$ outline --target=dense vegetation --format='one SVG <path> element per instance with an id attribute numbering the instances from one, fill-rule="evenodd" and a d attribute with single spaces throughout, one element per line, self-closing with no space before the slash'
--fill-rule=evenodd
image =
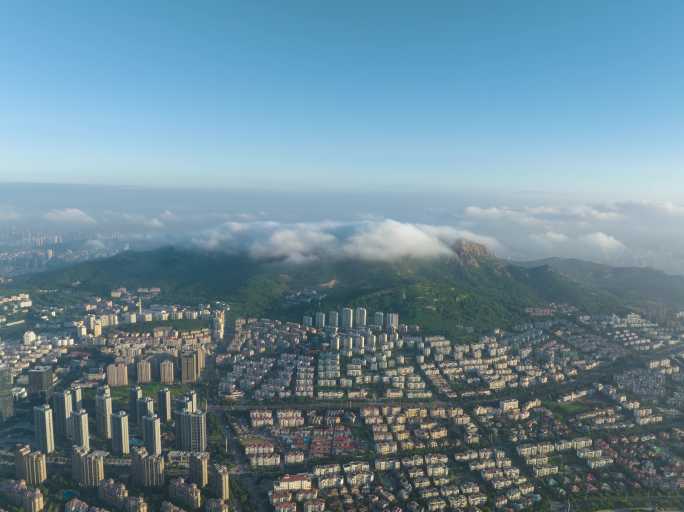
<path id="1" fill-rule="evenodd" d="M 647 307 L 667 306 L 684 309 L 684 276 L 672 275 L 647 267 L 615 267 L 574 259 L 550 258 L 543 260 L 528 262 L 526 266 L 538 267 L 543 266 L 547 267 L 555 272 L 587 287 L 599 288 L 605 292 L 619 298 L 626 304 L 640 308 Z"/>
<path id="2" fill-rule="evenodd" d="M 553 302 L 568 302 L 593 312 L 614 310 L 625 303 L 624 297 L 637 298 L 644 287 L 652 293 L 645 295 L 648 301 L 658 290 L 658 285 L 649 287 L 648 279 L 620 279 L 624 272 L 615 269 L 612 280 L 576 270 L 568 263 L 565 267 L 545 261 L 538 264 L 516 265 L 498 259 L 480 250 L 438 259 L 405 259 L 389 263 L 339 259 L 292 264 L 281 261 L 257 261 L 246 255 L 172 248 L 143 252 L 126 252 L 110 258 L 92 261 L 24 277 L 12 285 L 25 289 L 68 289 L 79 295 L 108 294 L 110 290 L 122 286 L 130 288 L 159 286 L 162 290 L 161 301 L 192 305 L 217 300 L 229 301 L 235 314 L 269 315 L 285 319 L 299 319 L 302 314 L 347 305 L 366 305 L 370 310 L 397 311 L 406 322 L 419 324 L 431 332 L 462 334 L 467 331 L 482 331 L 498 325 L 505 326 L 524 318 L 525 307 Z M 667 297 L 684 299 L 684 279 L 670 283 L 671 291 Z M 654 270 L 640 269 L 646 275 L 660 274 Z"/>

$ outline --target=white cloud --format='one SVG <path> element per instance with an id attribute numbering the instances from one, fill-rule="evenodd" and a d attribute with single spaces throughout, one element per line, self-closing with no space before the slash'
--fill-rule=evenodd
<path id="1" fill-rule="evenodd" d="M 95 224 L 96 220 L 78 208 L 66 208 L 62 209 L 54 209 L 45 214 L 44 218 L 49 221 L 58 223 L 75 224 Z"/>
<path id="2" fill-rule="evenodd" d="M 597 208 L 592 206 L 584 205 L 580 205 L 568 209 L 567 211 L 570 216 L 573 216 L 579 219 L 587 219 L 601 221 L 611 221 L 621 219 L 623 218 L 623 214 L 610 207 Z"/>
<path id="3" fill-rule="evenodd" d="M 286 260 L 293 263 L 301 263 L 317 259 L 323 256 L 330 254 L 334 251 L 337 240 L 333 235 L 322 230 L 314 225 L 306 226 L 298 226 L 276 229 L 267 239 L 254 241 L 249 249 L 250 254 L 259 259 L 277 258 Z"/>
<path id="4" fill-rule="evenodd" d="M 684 205 L 677 204 L 670 201 L 663 201 L 659 202 L 655 201 L 629 201 L 625 202 L 617 203 L 616 207 L 627 214 L 638 214 L 643 215 L 668 217 L 673 216 L 680 216 L 684 215 Z"/>
<path id="5" fill-rule="evenodd" d="M 504 220 L 521 224 L 536 224 L 541 221 L 537 217 L 540 213 L 549 213 L 545 208 L 543 212 L 539 209 L 520 209 L 508 207 L 488 207 L 484 208 L 476 206 L 469 206 L 464 209 L 464 214 L 466 217 L 485 221 L 495 221 Z"/>
<path id="6" fill-rule="evenodd" d="M 504 207 L 490 207 L 484 208 L 476 206 L 469 206 L 464 209 L 464 217 L 491 221 L 504 220 L 521 224 L 539 224 L 562 221 L 567 222 L 590 221 L 588 220 L 610 221 L 620 219 L 624 216 L 614 207 L 610 206 L 599 207 L 588 205 L 577 205 L 564 208 L 546 206 Z"/>
<path id="7" fill-rule="evenodd" d="M 578 240 L 588 245 L 593 246 L 605 253 L 612 253 L 626 250 L 626 246 L 620 241 L 613 236 L 607 234 L 602 232 L 594 232 L 581 236 Z"/>
<path id="8" fill-rule="evenodd" d="M 566 234 L 552 231 L 545 231 L 547 232 L 534 234 L 529 236 L 535 241 L 546 244 L 558 244 L 568 242 L 569 238 Z"/>
<path id="9" fill-rule="evenodd" d="M 130 214 L 126 213 L 120 215 L 119 218 L 125 222 L 134 225 L 146 228 L 155 229 L 153 230 L 163 229 L 165 226 L 164 222 L 158 217 L 148 217 L 144 215 L 138 214 Z"/>
<path id="10" fill-rule="evenodd" d="M 510 213 L 510 209 L 506 208 L 490 207 L 485 208 L 476 206 L 469 206 L 465 208 L 464 212 L 466 216 L 471 217 L 491 219 L 500 219 L 504 217 L 509 213 Z"/>
<path id="11" fill-rule="evenodd" d="M 437 237 L 451 247 L 457 240 L 465 240 L 481 244 L 488 248 L 491 252 L 502 253 L 507 250 L 497 239 L 491 236 L 487 236 L 473 232 L 469 230 L 447 226 L 418 224 L 420 228 L 432 236 Z"/>
<path id="12" fill-rule="evenodd" d="M 373 261 L 390 261 L 406 257 L 427 258 L 449 255 L 452 251 L 444 241 L 416 225 L 402 223 L 391 220 L 386 220 L 381 222 L 367 223 L 349 238 L 344 244 L 343 253 L 350 257 Z"/>
<path id="13" fill-rule="evenodd" d="M 164 221 L 172 221 L 177 219 L 177 216 L 171 211 L 167 209 L 167 210 L 163 211 L 158 217 L 160 219 Z"/>
<path id="14" fill-rule="evenodd" d="M 349 258 L 370 261 L 392 261 L 406 257 L 419 258 L 430 258 L 454 254 L 452 247 L 457 240 L 464 239 L 483 244 L 494 251 L 502 247 L 496 239 L 453 227 L 406 223 L 390 220 L 351 223 L 342 223 L 330 221 L 311 223 L 282 224 L 273 222 L 263 222 L 227 223 L 216 229 L 209 230 L 194 240 L 195 244 L 207 249 L 221 249 L 231 251 L 245 250 L 254 257 L 260 259 L 275 258 L 297 263 L 323 258 Z"/>
<path id="15" fill-rule="evenodd" d="M 679 228 L 677 219 L 684 215 L 684 207 L 670 202 L 624 202 L 599 204 L 573 204 L 561 206 L 490 206 L 486 208 L 472 206 L 463 210 L 462 218 L 472 230 L 493 237 L 501 242 L 507 249 L 506 255 L 514 259 L 536 259 L 554 256 L 577 258 L 614 265 L 651 265 L 671 272 L 684 273 L 684 242 L 679 242 Z M 534 221 L 520 222 L 527 217 Z"/>

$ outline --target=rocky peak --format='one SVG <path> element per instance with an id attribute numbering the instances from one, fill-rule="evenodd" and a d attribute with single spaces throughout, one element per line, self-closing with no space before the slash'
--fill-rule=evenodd
<path id="1" fill-rule="evenodd" d="M 452 246 L 454 252 L 463 263 L 468 265 L 477 266 L 480 260 L 493 257 L 493 255 L 485 245 L 475 242 L 463 239 L 459 239 Z"/>

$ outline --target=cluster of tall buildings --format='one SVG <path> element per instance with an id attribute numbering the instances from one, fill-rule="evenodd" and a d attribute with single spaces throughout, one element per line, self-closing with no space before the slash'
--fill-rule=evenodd
<path id="1" fill-rule="evenodd" d="M 60 391 L 54 392 L 52 396 L 55 433 L 60 437 L 71 439 L 73 436 L 73 428 L 72 415 L 74 411 L 78 411 L 82 409 L 82 389 L 76 385 L 70 388 Z"/>
<path id="2" fill-rule="evenodd" d="M 347 307 L 338 312 L 337 310 L 330 310 L 327 315 L 323 312 L 317 312 L 313 316 L 304 316 L 303 320 L 303 324 L 308 327 L 315 327 L 321 329 L 326 327 L 339 328 L 346 330 L 357 328 L 373 327 L 378 329 L 397 330 L 399 327 L 399 317 L 398 313 L 389 313 L 377 312 L 369 319 L 367 310 L 362 307 L 353 308 Z"/>
<path id="3" fill-rule="evenodd" d="M 229 474 L 227 468 L 221 465 L 209 466 L 209 453 L 192 453 L 190 461 L 190 473 L 188 479 L 178 478 L 171 480 L 169 487 L 169 496 L 174 500 L 193 510 L 200 507 L 202 499 L 201 489 L 207 487 L 210 494 L 215 497 L 214 506 L 224 504 L 229 500 Z"/>
<path id="4" fill-rule="evenodd" d="M 128 366 L 123 363 L 119 362 L 110 364 L 106 368 L 106 379 L 109 386 L 113 387 L 128 386 Z"/>
<path id="5" fill-rule="evenodd" d="M 108 365 L 105 372 L 107 384 L 112 387 L 129 386 L 129 366 L 123 362 L 116 362 Z M 143 359 L 136 362 L 134 370 L 137 377 L 137 384 L 147 384 L 153 381 L 153 367 L 152 362 L 148 359 Z M 175 380 L 175 366 L 172 360 L 166 359 L 158 363 L 159 373 L 159 381 L 163 384 L 172 385 Z"/>
<path id="6" fill-rule="evenodd" d="M 35 486 L 42 484 L 47 478 L 46 454 L 38 450 L 32 450 L 28 444 L 24 446 L 18 446 L 15 456 L 15 467 L 17 479 L 26 481 L 28 485 Z"/>
<path id="7" fill-rule="evenodd" d="M 143 497 L 139 497 L 129 496 L 128 490 L 124 484 L 110 478 L 102 481 L 98 486 L 98 498 L 113 509 L 128 512 L 148 512 L 149 508 Z"/>
<path id="8" fill-rule="evenodd" d="M 206 355 L 204 348 L 198 347 L 193 349 L 184 350 L 180 355 L 178 361 L 181 382 L 185 384 L 197 383 L 201 373 L 205 367 Z M 116 362 L 108 365 L 105 371 L 107 385 L 114 387 L 129 386 L 129 366 L 123 362 Z M 155 362 L 155 371 L 160 383 L 167 385 L 174 384 L 176 376 L 176 364 L 170 358 Z M 137 376 L 137 384 L 146 384 L 153 381 L 153 368 L 151 359 L 143 359 L 135 363 L 135 372 Z"/>
<path id="9" fill-rule="evenodd" d="M 89 413 L 84 407 L 82 389 L 77 385 L 53 391 L 56 380 L 52 366 L 36 366 L 28 371 L 28 389 L 33 398 L 43 398 L 33 409 L 34 439 L 31 445 L 18 446 L 15 455 L 17 495 L 34 494 L 27 486 L 37 487 L 47 481 L 47 462 L 50 455 L 68 447 L 69 466 L 72 478 L 81 488 L 97 489 L 101 500 L 119 509 L 140 512 L 147 509 L 143 498 L 128 498 L 125 485 L 113 480 L 105 480 L 105 462 L 110 453 L 120 457 L 131 456 L 131 477 L 143 487 L 157 488 L 169 484 L 163 455 L 162 434 L 165 424 L 175 423 L 176 449 L 191 454 L 188 478 L 173 480 L 169 488 L 169 494 L 177 493 L 176 500 L 194 505 L 204 504 L 200 489 L 207 489 L 208 497 L 225 508 L 229 495 L 229 472 L 225 466 L 211 465 L 208 452 L 207 415 L 200 405 L 195 390 L 173 399 L 169 388 L 158 389 L 155 397 L 145 396 L 142 386 L 155 380 L 171 386 L 178 380 L 186 384 L 197 383 L 205 367 L 208 348 L 200 344 L 174 344 L 172 339 L 168 345 L 176 350 L 159 351 L 139 359 L 139 352 L 115 354 L 115 362 L 107 365 L 104 372 L 105 382 L 97 388 L 88 403 Z M 14 407 L 12 367 L 0 365 L 0 419 L 12 417 Z M 210 329 L 202 334 L 218 342 L 224 339 L 225 313 L 220 309 L 211 316 Z M 132 375 L 136 384 L 130 387 L 127 410 L 114 411 L 114 387 L 128 386 Z M 23 503 L 26 510 L 41 510 L 45 506 L 36 498 L 35 504 Z M 133 435 L 142 437 L 142 446 L 131 446 Z M 120 461 L 111 459 L 110 463 L 117 465 Z M 91 438 L 91 427 L 96 437 Z"/>
<path id="10" fill-rule="evenodd" d="M 181 383 L 186 384 L 196 383 L 199 379 L 201 373 L 205 367 L 206 354 L 203 348 L 199 347 L 193 350 L 184 351 L 180 356 L 181 378 Z"/>
<path id="11" fill-rule="evenodd" d="M 207 447 L 207 439 L 206 412 L 199 410 L 196 393 L 192 391 L 182 397 L 175 400 L 174 407 L 174 417 L 176 429 L 176 440 L 178 449 L 184 451 L 206 451 Z"/>
<path id="12" fill-rule="evenodd" d="M 160 487 L 164 485 L 165 479 L 165 467 L 164 458 L 160 455 L 150 454 L 145 447 L 138 447 L 133 449 L 132 458 L 132 473 L 134 480 L 138 482 L 144 487 Z"/>
<path id="13" fill-rule="evenodd" d="M 6 498 L 9 502 L 18 507 L 25 512 L 41 512 L 45 506 L 45 499 L 40 489 L 33 489 L 29 488 L 25 480 L 8 480 L 0 483 L 0 494 Z"/>
<path id="14" fill-rule="evenodd" d="M 82 448 L 89 449 L 90 445 L 88 414 L 85 409 L 73 410 L 73 397 L 70 392 L 64 392 L 56 395 L 55 405 L 57 414 L 53 415 L 53 409 L 47 404 L 34 407 L 34 433 L 36 446 L 47 455 L 55 451 L 55 432 L 62 436 L 71 439 L 74 445 Z M 111 410 L 111 400 L 109 406 Z"/>
<path id="15" fill-rule="evenodd" d="M 88 487 L 92 488 L 97 487 L 104 478 L 104 460 L 108 452 L 97 450 L 92 451 L 83 447 L 74 446 L 72 450 L 72 456 L 71 460 L 72 468 L 72 479 L 77 482 L 83 487 Z"/>
<path id="16" fill-rule="evenodd" d="M 172 401 L 169 388 L 160 389 L 158 396 L 159 415 L 154 413 L 154 403 L 151 398 L 143 396 L 141 387 L 131 387 L 129 411 L 112 412 L 112 395 L 109 386 L 105 385 L 98 388 L 95 398 L 96 417 L 95 422 L 98 437 L 111 441 L 112 452 L 119 455 L 132 454 L 131 475 L 142 487 L 159 488 L 166 484 L 166 471 L 161 442 L 161 424 L 175 419 L 178 450 L 190 452 L 188 479 L 176 478 L 169 483 L 169 493 L 173 500 L 193 508 L 199 507 L 202 502 L 202 489 L 206 489 L 208 494 L 207 506 L 211 505 L 211 510 L 225 510 L 230 496 L 230 480 L 228 467 L 211 463 L 207 449 L 206 412 L 200 410 L 196 392 L 192 391 Z M 15 455 L 17 484 L 26 490 L 16 495 L 27 510 L 41 511 L 43 507 L 42 495 L 38 496 L 25 485 L 38 486 L 47 480 L 47 454 L 55 451 L 55 433 L 72 442 L 71 459 L 72 479 L 82 487 L 96 489 L 101 499 L 109 503 L 126 504 L 126 510 L 147 511 L 147 505 L 143 498 L 129 497 L 124 485 L 112 480 L 105 480 L 105 460 L 109 453 L 99 450 L 91 450 L 88 426 L 88 413 L 83 409 L 80 388 L 72 388 L 54 393 L 53 407 L 47 404 L 34 407 L 35 436 L 36 450 L 27 445 L 18 447 Z M 145 446 L 131 448 L 129 440 L 129 419 L 135 415 Z"/>

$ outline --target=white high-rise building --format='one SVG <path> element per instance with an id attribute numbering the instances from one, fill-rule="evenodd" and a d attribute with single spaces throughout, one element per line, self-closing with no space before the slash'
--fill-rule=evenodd
<path id="1" fill-rule="evenodd" d="M 174 383 L 174 365 L 173 361 L 166 360 L 161 362 L 159 366 L 160 370 L 160 382 L 163 384 L 169 385 Z"/>
<path id="2" fill-rule="evenodd" d="M 353 310 L 350 308 L 343 308 L 341 318 L 341 327 L 344 329 L 351 329 L 353 326 Z"/>
<path id="3" fill-rule="evenodd" d="M 386 318 L 386 326 L 388 329 L 392 329 L 397 330 L 399 327 L 399 314 L 397 313 L 387 313 Z"/>
<path id="4" fill-rule="evenodd" d="M 34 429 L 36 445 L 46 455 L 54 452 L 55 447 L 54 438 L 54 431 L 52 410 L 49 405 L 34 406 Z"/>
<path id="5" fill-rule="evenodd" d="M 139 399 L 143 398 L 143 391 L 141 386 L 131 386 L 129 393 L 129 407 L 128 405 L 129 420 L 137 424 L 140 420 L 137 413 L 138 413 L 137 403 Z"/>
<path id="6" fill-rule="evenodd" d="M 79 384 L 72 384 L 71 388 L 72 396 L 72 407 L 73 411 L 79 411 L 82 407 L 82 390 Z"/>
<path id="7" fill-rule="evenodd" d="M 230 496 L 230 479 L 228 467 L 221 465 L 213 465 L 210 471 L 209 477 L 210 479 L 210 489 L 213 495 L 222 500 L 225 501 L 229 500 Z"/>
<path id="8" fill-rule="evenodd" d="M 315 315 L 314 319 L 314 323 L 315 327 L 321 329 L 325 327 L 326 323 L 325 313 L 321 312 L 317 312 Z"/>
<path id="9" fill-rule="evenodd" d="M 209 453 L 205 452 L 192 452 L 190 456 L 190 481 L 201 488 L 207 486 L 209 479 Z"/>
<path id="10" fill-rule="evenodd" d="M 72 430 L 71 417 L 73 410 L 73 396 L 71 390 L 63 390 L 53 394 L 53 418 L 56 434 L 63 438 L 72 438 Z"/>
<path id="11" fill-rule="evenodd" d="M 96 398 L 96 428 L 98 436 L 104 439 L 111 439 L 112 435 L 112 424 L 111 420 L 112 412 L 112 399 L 110 389 L 108 385 L 103 385 L 98 391 Z"/>
<path id="12" fill-rule="evenodd" d="M 90 449 L 89 435 L 88 416 L 88 412 L 84 409 L 74 412 L 72 416 L 73 428 L 73 437 L 74 445 L 84 449 L 87 453 Z"/>
<path id="13" fill-rule="evenodd" d="M 158 391 L 158 414 L 160 418 L 161 422 L 166 423 L 172 420 L 172 412 L 171 393 L 168 388 L 163 388 Z"/>
<path id="14" fill-rule="evenodd" d="M 364 327 L 367 325 L 367 312 L 365 308 L 361 307 L 357 307 L 355 310 L 355 317 L 354 321 L 357 328 Z"/>
<path id="15" fill-rule="evenodd" d="M 23 345 L 28 346 L 34 346 L 38 338 L 35 332 L 31 331 L 26 331 L 23 335 Z"/>
<path id="16" fill-rule="evenodd" d="M 176 426 L 178 449 L 185 451 L 207 451 L 206 413 L 202 412 L 187 412 L 181 411 L 176 414 Z"/>
<path id="17" fill-rule="evenodd" d="M 137 363 L 136 367 L 137 373 L 137 380 L 138 384 L 145 384 L 151 382 L 151 378 L 152 374 L 151 369 L 151 365 L 150 361 L 146 360 L 142 360 Z"/>
<path id="18" fill-rule="evenodd" d="M 128 415 L 125 411 L 120 411 L 112 415 L 112 452 L 118 455 L 129 455 L 130 449 Z"/>
<path id="19" fill-rule="evenodd" d="M 145 446 L 150 454 L 155 455 L 160 455 L 162 450 L 161 441 L 161 425 L 160 418 L 156 415 L 151 416 L 144 416 L 142 420 L 143 428 L 143 438 Z"/>
<path id="20" fill-rule="evenodd" d="M 328 313 L 328 325 L 333 328 L 338 328 L 339 326 L 339 314 L 338 312 L 333 310 Z"/>
<path id="21" fill-rule="evenodd" d="M 142 397 L 137 400 L 136 405 L 136 415 L 140 423 L 145 416 L 154 416 L 154 400 L 150 397 Z"/>
<path id="22" fill-rule="evenodd" d="M 376 351 L 377 343 L 377 338 L 375 334 L 371 334 L 367 337 L 366 344 L 366 349 L 372 352 Z"/>

